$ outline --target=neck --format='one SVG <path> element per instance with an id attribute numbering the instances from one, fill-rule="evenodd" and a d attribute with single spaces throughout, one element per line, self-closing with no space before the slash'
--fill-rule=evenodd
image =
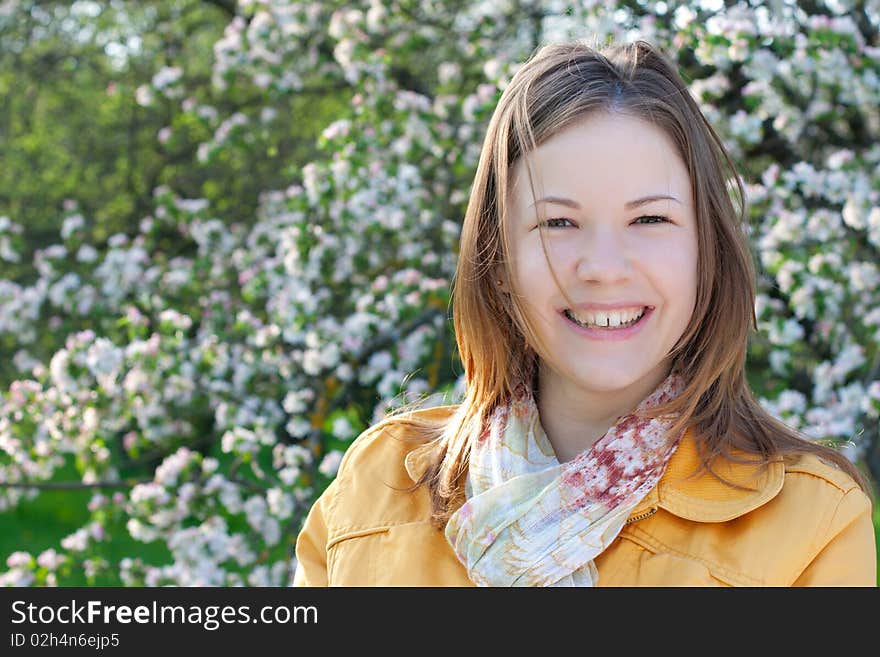
<path id="1" fill-rule="evenodd" d="M 668 371 L 663 370 L 623 390 L 598 391 L 579 388 L 558 376 L 548 375 L 542 363 L 538 377 L 538 392 L 536 402 L 542 426 L 559 462 L 563 463 L 571 460 L 597 442 L 620 417 L 633 411 L 668 375 Z"/>

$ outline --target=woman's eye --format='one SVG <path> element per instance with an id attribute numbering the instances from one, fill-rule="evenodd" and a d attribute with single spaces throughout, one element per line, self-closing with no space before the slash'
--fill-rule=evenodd
<path id="1" fill-rule="evenodd" d="M 549 228 L 562 228 L 575 225 L 567 218 L 552 218 L 546 220 L 539 225 Z M 647 215 L 636 218 L 635 222 L 647 224 L 670 223 L 670 221 L 666 216 L 656 215 Z"/>
<path id="2" fill-rule="evenodd" d="M 547 220 L 543 222 L 543 225 L 549 228 L 565 227 L 565 222 L 571 223 L 570 219 L 564 218 L 553 218 Z"/>

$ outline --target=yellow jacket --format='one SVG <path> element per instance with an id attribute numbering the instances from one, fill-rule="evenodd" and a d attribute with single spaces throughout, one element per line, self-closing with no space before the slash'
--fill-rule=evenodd
<path id="1" fill-rule="evenodd" d="M 737 490 L 704 473 L 698 479 L 683 480 L 699 464 L 693 433 L 687 432 L 662 478 L 632 513 L 621 533 L 595 561 L 602 586 L 876 586 L 877 559 L 870 500 L 848 475 L 813 456 L 802 457 L 796 465 L 786 466 L 780 461 L 771 464 L 765 474 L 751 482 L 757 466 L 728 462 L 715 468 L 724 477 L 757 490 Z M 411 485 L 431 460 L 432 443 L 416 446 L 395 439 L 385 423 L 361 433 L 344 455 L 336 478 L 314 504 L 297 539 L 294 586 L 468 586 L 472 584 L 442 532 L 430 526 L 428 493 L 423 487 L 411 494 L 397 490 Z M 423 418 L 440 419 L 450 416 L 455 407 L 445 406 L 417 411 Z"/>

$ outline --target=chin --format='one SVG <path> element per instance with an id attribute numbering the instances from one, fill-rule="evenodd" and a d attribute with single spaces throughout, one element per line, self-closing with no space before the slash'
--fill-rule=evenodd
<path id="1" fill-rule="evenodd" d="M 603 370 L 599 370 L 591 375 L 581 375 L 576 378 L 577 386 L 586 390 L 598 392 L 611 392 L 623 390 L 637 384 L 643 377 L 647 373 L 643 373 L 641 376 L 622 376 L 610 374 Z"/>
<path id="2" fill-rule="evenodd" d="M 585 363 L 569 371 L 571 378 L 590 388 L 609 390 L 617 389 L 633 385 L 644 385 L 648 379 L 658 379 L 658 384 L 664 366 L 664 362 L 648 362 L 648 358 L 626 358 L 603 361 L 591 364 Z"/>

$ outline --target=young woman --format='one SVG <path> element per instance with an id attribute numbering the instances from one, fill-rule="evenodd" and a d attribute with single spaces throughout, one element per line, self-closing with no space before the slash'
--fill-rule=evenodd
<path id="1" fill-rule="evenodd" d="M 876 585 L 876 556 L 869 482 L 838 452 L 805 439 L 763 410 L 748 387 L 744 371 L 749 330 L 754 324 L 755 273 L 743 227 L 746 218 L 743 189 L 729 156 L 668 59 L 657 48 L 642 41 L 597 51 L 577 42 L 543 47 L 519 70 L 503 94 L 489 124 L 464 221 L 453 299 L 454 324 L 468 387 L 461 404 L 399 413 L 366 430 L 346 452 L 336 478 L 312 508 L 297 540 L 295 585 L 513 586 Z M 735 184 L 739 202 L 732 202 L 726 173 Z"/>

